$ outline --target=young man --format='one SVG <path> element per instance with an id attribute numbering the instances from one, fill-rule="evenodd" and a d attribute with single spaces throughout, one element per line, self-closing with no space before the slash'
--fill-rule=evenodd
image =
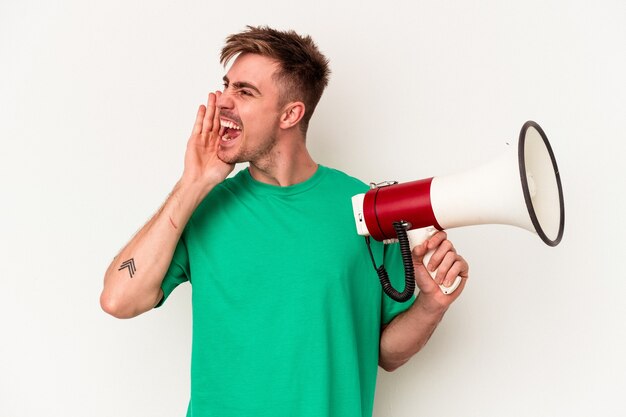
<path id="1" fill-rule="evenodd" d="M 413 252 L 419 296 L 405 303 L 396 303 L 383 294 L 362 238 L 355 233 L 350 197 L 368 189 L 362 182 L 313 161 L 306 147 L 307 125 L 329 79 L 328 63 L 310 38 L 264 27 L 249 29 L 229 37 L 220 57 L 224 64 L 235 59 L 224 79 L 224 91 L 209 94 L 207 105 L 199 108 L 186 151 L 184 173 L 163 206 L 118 255 L 107 270 L 101 300 L 102 309 L 118 318 L 131 318 L 162 304 L 175 287 L 188 279 L 193 285 L 193 336 L 189 416 L 319 416 L 356 417 L 371 416 L 378 363 L 389 372 L 402 365 L 425 344 L 446 311 L 463 289 L 464 283 L 451 295 L 444 295 L 436 284 L 444 282 L 449 285 L 457 275 L 468 278 L 468 265 L 441 231 Z M 373 250 L 378 263 L 387 262 L 392 277 L 403 278 L 399 254 L 394 247 L 375 244 Z M 437 249 L 428 268 L 440 268 L 434 281 L 420 262 L 427 249 Z M 249 168 L 226 180 L 238 162 L 249 162 Z"/>

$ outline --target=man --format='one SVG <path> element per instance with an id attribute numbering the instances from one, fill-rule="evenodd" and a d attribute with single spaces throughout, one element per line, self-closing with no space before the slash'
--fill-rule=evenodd
<path id="1" fill-rule="evenodd" d="M 362 182 L 314 162 L 306 148 L 307 125 L 329 79 L 328 62 L 310 38 L 264 27 L 249 29 L 229 37 L 220 57 L 223 64 L 235 59 L 224 79 L 224 91 L 209 94 L 207 106 L 200 106 L 186 150 L 184 172 L 163 206 L 114 259 L 107 271 L 100 303 L 105 311 L 119 318 L 133 317 L 161 305 L 177 285 L 188 280 L 193 284 L 193 336 L 189 416 L 371 416 L 378 363 L 389 372 L 402 365 L 425 344 L 451 303 L 459 296 L 465 283 L 452 295 L 443 295 L 437 284 L 444 282 L 449 285 L 457 275 L 468 277 L 468 266 L 441 231 L 413 252 L 420 295 L 406 303 L 397 303 L 383 295 L 363 240 L 355 232 L 350 197 L 367 189 Z M 400 257 L 395 248 L 375 243 L 373 250 L 379 264 L 385 259 L 392 275 L 402 279 Z M 439 268 L 435 281 L 420 262 L 427 249 L 436 249 L 428 268 Z M 238 162 L 249 162 L 249 168 L 226 180 Z"/>

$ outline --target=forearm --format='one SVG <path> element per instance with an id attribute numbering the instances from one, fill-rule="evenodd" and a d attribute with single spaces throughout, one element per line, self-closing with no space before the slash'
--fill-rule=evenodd
<path id="1" fill-rule="evenodd" d="M 107 313 L 120 318 L 130 318 L 152 309 L 162 297 L 161 284 L 172 258 L 176 246 L 184 228 L 196 207 L 212 187 L 205 187 L 179 182 L 157 213 L 150 219 L 113 260 L 105 274 L 104 285 L 100 301 L 102 307 Z"/>
<path id="2" fill-rule="evenodd" d="M 446 309 L 442 306 L 435 307 L 428 305 L 419 296 L 409 309 L 397 316 L 383 329 L 380 340 L 379 365 L 384 369 L 388 371 L 393 371 L 405 363 L 425 345 L 444 316 Z"/>

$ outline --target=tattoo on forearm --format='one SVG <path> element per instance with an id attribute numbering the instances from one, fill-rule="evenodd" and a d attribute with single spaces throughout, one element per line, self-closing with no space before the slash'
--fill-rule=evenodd
<path id="1" fill-rule="evenodd" d="M 134 262 L 134 258 L 130 258 L 130 259 L 123 262 L 118 270 L 119 271 L 120 271 L 127 268 L 130 276 L 130 278 L 132 278 L 136 271 L 135 263 Z"/>

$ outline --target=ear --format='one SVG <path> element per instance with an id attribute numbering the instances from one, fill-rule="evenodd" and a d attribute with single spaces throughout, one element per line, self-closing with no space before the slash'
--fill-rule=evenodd
<path id="1" fill-rule="evenodd" d="M 300 102 L 290 102 L 285 106 L 282 114 L 280 120 L 280 127 L 284 129 L 288 129 L 293 127 L 297 125 L 305 114 L 305 107 L 304 103 Z"/>

